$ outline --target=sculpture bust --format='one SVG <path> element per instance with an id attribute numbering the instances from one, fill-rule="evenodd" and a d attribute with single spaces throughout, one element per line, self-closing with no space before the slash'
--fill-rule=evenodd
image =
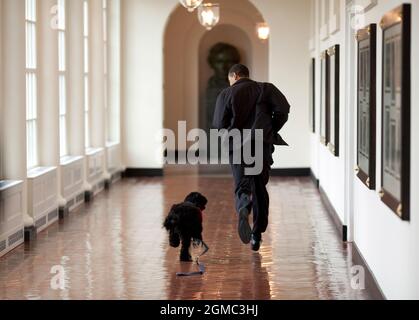
<path id="1" fill-rule="evenodd" d="M 214 71 L 214 75 L 209 79 L 207 87 L 205 103 L 206 107 L 206 127 L 207 133 L 212 127 L 212 122 L 217 98 L 221 91 L 229 86 L 228 77 L 228 72 L 233 65 L 239 63 L 241 59 L 239 52 L 234 46 L 224 43 L 216 43 L 210 50 L 208 58 L 208 63 Z"/>

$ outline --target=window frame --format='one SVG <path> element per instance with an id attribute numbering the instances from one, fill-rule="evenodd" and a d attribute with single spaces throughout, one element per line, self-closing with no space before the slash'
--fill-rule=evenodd
<path id="1" fill-rule="evenodd" d="M 90 38 L 90 28 L 89 24 L 90 20 L 89 13 L 89 4 L 88 0 L 84 0 L 83 3 L 83 54 L 84 55 L 83 62 L 83 70 L 84 92 L 84 113 L 85 143 L 85 149 L 91 148 L 91 134 L 90 130 L 91 126 L 91 117 L 90 94 L 90 58 L 89 60 L 90 48 L 89 44 Z"/>
<path id="2" fill-rule="evenodd" d="M 67 95 L 68 91 L 67 84 L 67 31 L 67 21 L 66 17 L 67 9 L 66 11 L 67 0 L 57 0 L 58 18 L 57 32 L 58 42 L 58 57 L 59 61 L 58 68 L 59 98 L 59 116 L 60 148 L 60 158 L 62 158 L 69 155 L 68 132 L 68 106 Z"/>
<path id="3" fill-rule="evenodd" d="M 38 126 L 39 114 L 38 105 L 39 105 L 38 82 L 38 44 L 37 40 L 38 4 L 38 0 L 25 0 L 25 75 L 26 81 L 25 85 L 26 99 L 26 145 L 27 171 L 39 166 L 39 152 L 38 148 L 39 144 Z"/>

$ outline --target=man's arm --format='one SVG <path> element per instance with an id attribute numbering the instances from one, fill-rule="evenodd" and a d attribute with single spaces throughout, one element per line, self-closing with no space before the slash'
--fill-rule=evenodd
<path id="1" fill-rule="evenodd" d="M 273 121 L 272 125 L 274 134 L 277 134 L 283 127 L 289 118 L 290 109 L 290 105 L 285 97 L 279 89 L 274 86 L 275 85 L 270 84 L 268 90 L 270 91 L 268 96 L 269 96 L 270 103 L 272 107 Z"/>
<path id="2" fill-rule="evenodd" d="M 213 119 L 213 126 L 214 128 L 219 130 L 223 129 L 227 129 L 230 128 L 232 115 L 231 110 L 228 105 L 226 90 L 223 90 L 219 95 L 217 99 L 215 111 Z"/>

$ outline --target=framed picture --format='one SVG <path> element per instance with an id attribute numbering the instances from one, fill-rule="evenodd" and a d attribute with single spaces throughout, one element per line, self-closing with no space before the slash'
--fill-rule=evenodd
<path id="1" fill-rule="evenodd" d="M 326 51 L 321 54 L 320 60 L 321 59 L 321 75 L 320 108 L 320 140 L 322 144 L 327 145 L 328 141 L 327 140 L 326 130 L 327 126 L 326 124 L 327 120 L 327 98 L 328 94 L 327 72 L 328 56 Z"/>
<path id="2" fill-rule="evenodd" d="M 309 112 L 310 116 L 310 127 L 313 133 L 317 132 L 316 131 L 316 79 L 316 60 L 314 57 L 311 62 L 310 71 L 310 108 Z"/>
<path id="3" fill-rule="evenodd" d="M 327 111 L 326 122 L 326 139 L 329 150 L 337 157 L 339 156 L 339 138 L 340 140 L 339 132 L 340 110 L 340 45 L 336 45 L 327 50 L 328 59 L 327 68 L 327 76 L 328 96 L 326 100 L 326 107 Z"/>
<path id="4" fill-rule="evenodd" d="M 376 24 L 371 24 L 370 26 L 357 32 L 358 52 L 358 75 L 357 98 L 357 176 L 369 189 L 374 190 L 376 182 L 376 61 L 377 47 L 376 43 L 377 37 L 377 28 Z"/>
<path id="5" fill-rule="evenodd" d="M 410 146 L 411 140 L 410 136 L 411 80 L 411 4 L 405 4 L 387 13 L 381 20 L 381 27 L 383 31 L 383 54 L 382 105 L 382 150 L 381 187 L 380 196 L 383 202 L 397 214 L 402 220 L 410 220 Z"/>

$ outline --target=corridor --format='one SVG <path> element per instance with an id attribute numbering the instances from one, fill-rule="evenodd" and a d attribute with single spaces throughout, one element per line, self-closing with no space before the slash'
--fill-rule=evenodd
<path id="1" fill-rule="evenodd" d="M 236 232 L 236 219 L 233 212 L 231 179 L 226 177 L 182 176 L 169 176 L 161 178 L 124 179 L 113 185 L 110 190 L 99 194 L 91 204 L 83 205 L 39 234 L 34 242 L 26 243 L 0 259 L 0 300 L 7 299 L 176 299 L 182 300 L 197 299 L 280 299 L 370 299 L 367 290 L 352 290 L 351 285 L 351 264 L 350 244 L 343 244 L 320 199 L 318 191 L 309 178 L 273 178 L 269 186 L 271 198 L 270 225 L 259 253 L 253 253 L 248 246 L 242 245 Z M 205 275 L 179 279 L 175 274 L 179 271 L 195 271 L 195 266 L 178 262 L 178 250 L 169 247 L 167 236 L 161 225 L 164 217 L 173 203 L 180 202 L 188 192 L 196 190 L 208 196 L 209 203 L 204 214 L 204 238 L 211 250 L 201 260 L 207 266 Z M 56 267 L 64 269 L 64 288 L 54 290 L 52 272 Z"/>

